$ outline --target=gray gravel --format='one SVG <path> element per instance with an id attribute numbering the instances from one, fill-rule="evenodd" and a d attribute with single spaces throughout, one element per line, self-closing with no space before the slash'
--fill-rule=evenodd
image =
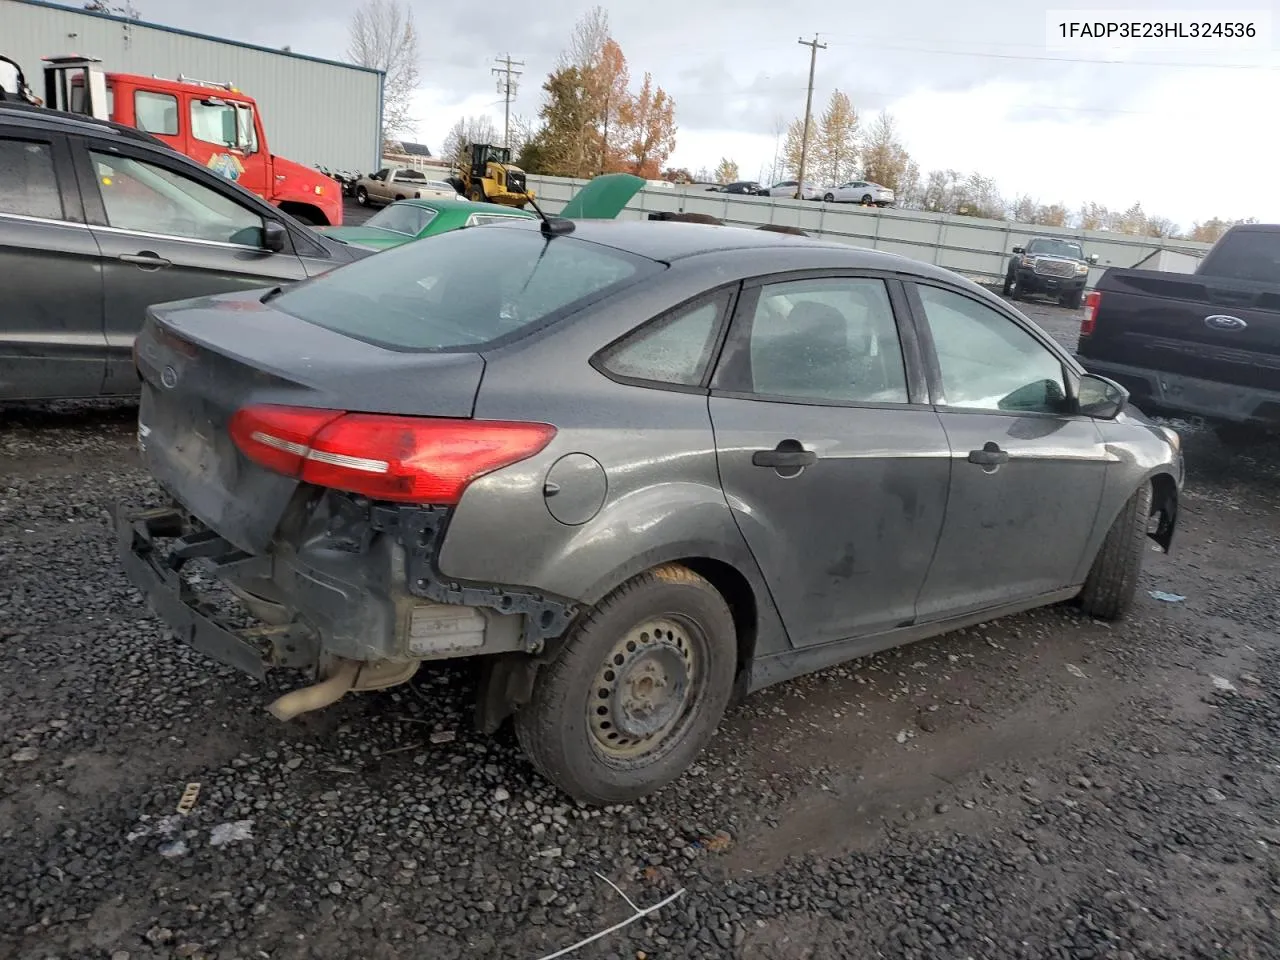
<path id="1" fill-rule="evenodd" d="M 578 952 L 577 957 L 1246 958 L 1280 957 L 1280 557 L 1280 449 L 1231 454 L 1202 432 L 1187 432 L 1191 482 L 1174 556 L 1150 553 L 1137 613 L 1123 625 L 1098 625 L 1065 608 L 1035 612 L 828 671 L 757 695 L 727 719 L 722 737 L 678 785 L 638 805 L 595 812 L 566 802 L 528 768 L 507 731 L 487 740 L 468 729 L 472 676 L 466 667 L 424 670 L 412 686 L 354 698 L 285 726 L 262 710 L 287 677 L 260 686 L 171 642 L 117 569 L 107 516 L 118 498 L 142 503 L 157 494 L 132 455 L 133 410 L 126 405 L 65 405 L 0 413 L 0 958 L 536 958 L 622 920 L 630 911 L 597 871 L 643 907 L 684 889 L 670 906 Z M 1052 307 L 1023 306 L 1056 335 L 1069 340 L 1078 317 Z M 200 784 L 190 813 L 175 813 L 185 787 Z M 1153 589 L 1186 597 L 1180 604 L 1150 599 Z"/>

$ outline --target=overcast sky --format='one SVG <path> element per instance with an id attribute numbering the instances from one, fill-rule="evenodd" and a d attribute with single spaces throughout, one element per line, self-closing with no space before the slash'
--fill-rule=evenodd
<path id="1" fill-rule="evenodd" d="M 1009 198 L 1022 193 L 1075 208 L 1088 199 L 1119 209 L 1140 200 L 1148 214 L 1168 216 L 1183 226 L 1215 215 L 1280 221 L 1280 178 L 1276 174 L 1275 104 L 1280 102 L 1280 63 L 1270 34 L 1271 0 L 1128 0 L 1036 3 L 1032 0 L 900 0 L 872 5 L 770 0 L 635 0 L 605 6 L 636 83 L 647 69 L 677 102 L 678 144 L 671 165 L 712 168 L 722 155 L 738 161 L 743 177 L 757 178 L 773 163 L 776 127 L 803 113 L 809 50 L 796 42 L 801 34 L 828 44 L 818 55 L 814 100 L 817 109 L 837 86 L 848 93 L 866 121 L 885 107 L 896 117 L 904 142 L 923 170 L 947 168 L 993 176 Z M 489 0 L 483 16 L 468 17 L 455 5 L 410 0 L 420 30 L 422 90 L 416 103 L 417 137 L 436 151 L 449 127 L 461 115 L 489 113 L 501 124 L 501 105 L 490 70 L 495 57 L 508 53 L 527 64 L 514 112 L 534 116 L 540 103 L 540 85 L 590 0 L 553 4 Z M 352 0 L 132 0 L 146 20 L 342 60 Z M 1138 41 L 1124 48 L 1048 42 L 1050 11 L 1073 7 L 1081 12 L 1120 7 L 1220 21 L 1213 9 L 1262 9 L 1262 36 L 1252 45 Z"/>

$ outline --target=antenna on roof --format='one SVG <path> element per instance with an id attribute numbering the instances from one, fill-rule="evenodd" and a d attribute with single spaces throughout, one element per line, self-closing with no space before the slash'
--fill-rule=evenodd
<path id="1" fill-rule="evenodd" d="M 538 205 L 531 194 L 527 194 L 528 200 L 538 215 L 541 221 L 541 231 L 543 235 L 549 238 L 556 235 L 565 235 L 573 232 L 575 228 L 574 221 L 563 218 L 548 218 Z"/>

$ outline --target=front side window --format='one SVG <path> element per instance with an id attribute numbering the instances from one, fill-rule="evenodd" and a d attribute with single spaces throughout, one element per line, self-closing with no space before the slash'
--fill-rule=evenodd
<path id="1" fill-rule="evenodd" d="M 263 220 L 257 213 L 201 183 L 157 165 L 131 158 L 89 151 L 109 226 L 119 229 L 254 247 L 261 247 Z"/>
<path id="2" fill-rule="evenodd" d="M 379 228 L 409 236 L 417 236 L 436 215 L 436 211 L 406 203 L 393 203 L 366 220 L 366 226 Z"/>
<path id="3" fill-rule="evenodd" d="M 138 90 L 134 95 L 135 124 L 139 129 L 154 134 L 175 136 L 179 133 L 178 114 L 178 102 L 175 96 L 148 91 Z"/>
<path id="4" fill-rule="evenodd" d="M 947 407 L 1004 412 L 1065 413 L 1067 400 L 1063 366 L 1059 358 L 1016 322 L 988 306 L 961 294 L 921 284 L 917 288 L 933 338 Z"/>
<path id="5" fill-rule="evenodd" d="M 287 289 L 271 302 L 280 310 L 338 333 L 396 350 L 437 350 L 476 347 L 529 328 L 559 311 L 568 311 L 645 273 L 664 269 L 659 263 L 568 236 L 547 241 L 536 229 L 468 230 L 451 231 L 396 247 Z"/>
<path id="6" fill-rule="evenodd" d="M 238 143 L 246 154 L 253 154 L 258 152 L 258 143 L 254 111 L 253 107 L 248 104 L 236 103 L 236 107 Z"/>
<path id="7" fill-rule="evenodd" d="M 720 389 L 769 397 L 851 403 L 909 403 L 903 356 L 891 303 L 882 279 L 842 277 L 771 284 L 762 288 L 752 314 L 734 322 L 747 322 L 744 346 L 743 333 L 735 330 L 734 349 L 726 354 L 715 386 Z"/>
<path id="8" fill-rule="evenodd" d="M 0 138 L 0 212 L 24 216 L 60 220 L 64 215 L 50 144 L 25 140 Z"/>
<path id="9" fill-rule="evenodd" d="M 677 312 L 669 317 L 647 324 L 610 349 L 601 364 L 606 370 L 621 377 L 675 385 L 696 386 L 701 382 L 711 358 L 714 347 L 719 318 L 724 308 L 724 298 L 717 298 Z"/>
<path id="10" fill-rule="evenodd" d="M 232 105 L 224 103 L 210 103 L 195 100 L 191 102 L 191 135 L 202 142 L 215 144 L 224 147 L 235 147 L 238 143 L 236 110 Z"/>

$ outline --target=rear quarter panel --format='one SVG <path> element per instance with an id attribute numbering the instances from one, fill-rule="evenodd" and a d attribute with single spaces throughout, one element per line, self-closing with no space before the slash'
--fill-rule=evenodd
<path id="1" fill-rule="evenodd" d="M 486 356 L 486 369 L 475 412 L 476 418 L 538 420 L 555 424 L 559 432 L 547 449 L 534 458 L 481 478 L 468 488 L 451 519 L 438 562 L 446 578 L 523 586 L 592 604 L 633 575 L 662 562 L 689 557 L 709 558 L 729 564 L 745 577 L 754 594 L 758 621 L 757 656 L 790 647 L 765 582 L 733 519 L 719 482 L 714 439 L 705 394 L 618 384 L 588 365 L 593 353 L 633 327 L 707 289 L 706 279 L 691 282 L 664 284 L 660 293 L 636 290 L 613 299 L 605 310 L 564 322 L 553 335 Z M 603 505 L 592 518 L 572 527 L 553 518 L 542 490 L 552 464 L 570 453 L 585 453 L 599 463 L 607 482 Z"/>

